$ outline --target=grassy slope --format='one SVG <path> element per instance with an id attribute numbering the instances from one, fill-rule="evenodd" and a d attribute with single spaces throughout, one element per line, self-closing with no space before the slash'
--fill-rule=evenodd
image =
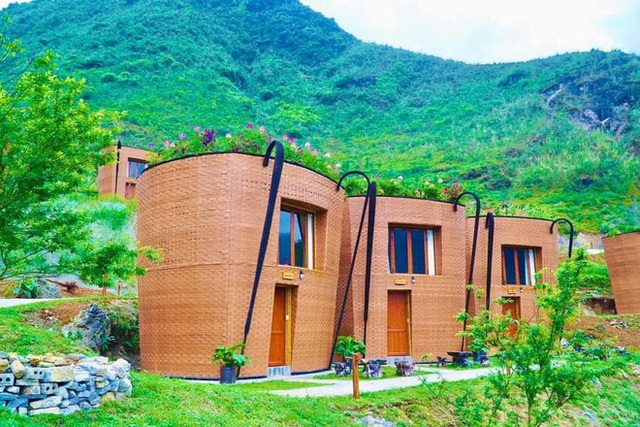
<path id="1" fill-rule="evenodd" d="M 424 386 L 378 393 L 364 394 L 361 400 L 355 401 L 350 397 L 306 399 L 288 398 L 267 394 L 268 390 L 294 387 L 288 382 L 273 382 L 224 386 L 191 383 L 181 380 L 168 379 L 145 373 L 132 373 L 134 389 L 132 398 L 116 402 L 109 402 L 99 409 L 62 418 L 55 416 L 21 417 L 0 412 L 1 426 L 151 426 L 284 426 L 321 426 L 356 425 L 356 420 L 370 413 L 393 421 L 400 425 L 454 426 L 456 421 L 451 409 L 444 397 L 462 394 L 468 387 L 482 387 L 482 381 Z M 604 426 L 620 427 L 640 424 L 640 379 L 619 377 L 605 382 L 598 388 L 594 387 L 589 399 L 578 406 L 568 408 L 558 420 L 558 425 L 584 425 L 583 411 L 588 411 L 600 419 Z M 31 312 L 58 302 L 0 310 L 1 348 L 14 347 L 22 353 L 76 351 L 83 350 L 66 339 L 61 339 L 58 328 L 42 329 L 24 321 Z M 14 333 L 9 337 L 5 337 L 7 329 Z M 16 336 L 24 336 L 26 340 L 19 340 Z M 26 339 L 35 345 L 29 346 Z"/>
<path id="2" fill-rule="evenodd" d="M 580 229 L 607 230 L 637 221 L 629 207 L 638 196 L 637 171 L 640 167 L 640 129 L 636 123 L 640 116 L 640 60 L 634 55 L 593 51 L 513 64 L 470 65 L 361 42 L 339 29 L 335 23 L 292 0 L 265 1 L 197 0 L 81 0 L 41 0 L 9 7 L 8 12 L 16 18 L 10 33 L 22 39 L 30 53 L 52 49 L 60 53 L 61 71 L 88 78 L 89 91 L 86 96 L 92 105 L 129 111 L 122 137 L 125 143 L 146 146 L 190 129 L 195 124 L 217 128 L 219 134 L 240 129 L 247 121 L 265 125 L 277 135 L 287 133 L 330 151 L 342 153 L 343 169 L 358 168 L 372 173 L 451 183 L 462 180 L 464 187 L 481 193 L 485 204 L 498 208 L 505 204 L 542 216 L 566 215 L 576 220 Z M 571 118 L 589 108 L 602 120 L 613 115 L 626 101 L 630 109 L 626 114 L 628 126 L 619 138 L 611 131 L 586 131 Z M 561 85 L 564 89 L 548 102 Z"/>

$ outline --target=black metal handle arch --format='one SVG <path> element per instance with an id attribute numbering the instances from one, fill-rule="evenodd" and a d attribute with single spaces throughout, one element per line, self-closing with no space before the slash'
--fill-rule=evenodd
<path id="1" fill-rule="evenodd" d="M 367 182 L 367 186 L 368 190 L 364 202 L 353 254 L 340 312 L 334 336 L 333 344 L 330 350 L 330 355 L 328 365 L 329 370 L 331 366 L 331 360 L 333 355 L 333 351 L 337 342 L 337 338 L 341 328 L 347 301 L 351 286 L 356 259 L 360 243 L 365 216 L 370 205 L 374 210 L 375 217 L 375 202 L 370 204 L 372 192 L 375 196 L 375 183 L 372 191 L 371 190 L 372 184 L 368 176 L 364 173 L 360 171 L 349 171 L 341 176 L 336 187 L 336 191 L 339 191 L 341 184 L 346 177 L 354 175 L 361 175 Z M 365 326 L 365 336 L 364 340 L 366 343 L 366 325 L 368 314 L 368 297 L 369 293 L 367 287 L 370 282 L 370 272 L 372 245 L 372 237 L 369 237 L 367 244 L 367 256 L 365 276 Z M 370 220 L 368 227 L 368 236 L 371 234 L 369 230 L 373 230 L 373 225 L 370 215 Z"/>
<path id="2" fill-rule="evenodd" d="M 561 222 L 565 222 L 569 225 L 570 231 L 569 241 L 568 252 L 568 258 L 570 259 L 572 256 L 572 251 L 574 232 L 574 227 L 572 222 L 566 218 L 559 218 L 555 220 L 551 223 L 550 230 L 550 234 L 553 234 L 554 227 L 556 223 Z"/>
<path id="3" fill-rule="evenodd" d="M 273 219 L 284 161 L 284 149 L 282 143 L 277 140 L 273 140 L 269 145 L 265 153 L 263 161 L 263 167 L 267 167 L 269 163 L 269 159 L 274 148 L 276 150 L 274 166 L 268 198 L 268 202 L 258 255 L 251 296 L 244 329 L 243 344 L 246 345 L 252 322 L 252 317 L 255 305 L 255 302 L 267 248 L 269 241 L 270 230 Z M 244 345 L 241 351 L 244 355 L 245 348 Z M 237 373 L 238 377 L 241 371 L 239 367 Z"/>
<path id="4" fill-rule="evenodd" d="M 471 289 L 467 287 L 473 283 L 473 277 L 475 262 L 479 223 L 479 219 L 481 206 L 479 197 L 474 192 L 465 191 L 456 197 L 453 207 L 454 212 L 457 212 L 458 205 L 461 198 L 466 195 L 470 195 L 475 198 L 476 206 L 474 221 L 474 227 L 472 249 L 468 279 L 467 283 L 465 285 L 466 292 L 465 299 L 465 316 L 463 322 L 463 331 L 466 331 L 471 293 Z M 461 344 L 461 351 L 464 351 L 466 337 L 462 335 Z"/>

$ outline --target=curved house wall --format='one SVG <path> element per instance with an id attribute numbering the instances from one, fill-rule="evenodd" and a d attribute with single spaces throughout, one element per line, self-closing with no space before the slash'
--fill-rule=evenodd
<path id="1" fill-rule="evenodd" d="M 531 321 L 537 319 L 537 312 L 533 287 L 529 285 L 504 285 L 503 280 L 503 269 L 505 265 L 503 258 L 503 248 L 533 248 L 535 260 L 535 271 L 544 269 L 542 281 L 549 282 L 553 280 L 553 273 L 557 269 L 559 261 L 558 235 L 555 229 L 550 233 L 551 220 L 515 217 L 494 217 L 494 237 L 492 257 L 491 282 L 490 298 L 493 301 L 500 297 L 518 299 L 520 306 L 520 318 Z M 488 229 L 486 227 L 486 217 L 482 216 L 480 219 L 473 285 L 485 291 L 487 278 Z M 473 235 L 474 218 L 467 218 L 467 258 L 470 259 L 471 244 Z M 485 294 L 479 299 L 473 298 L 473 311 L 478 312 L 485 308 Z M 495 312 L 501 312 L 502 308 L 496 303 L 492 303 L 491 310 Z"/>
<path id="2" fill-rule="evenodd" d="M 612 288 L 614 295 L 617 314 L 635 314 L 640 313 L 640 232 L 635 232 L 604 238 L 603 241 L 605 252 L 605 256 L 609 270 Z"/>
<path id="3" fill-rule="evenodd" d="M 210 360 L 216 346 L 241 343 L 249 304 L 274 162 L 264 169 L 261 157 L 227 153 L 187 158 L 162 164 L 145 171 L 138 181 L 138 239 L 142 245 L 161 248 L 163 260 L 160 264 L 149 264 L 147 275 L 139 279 L 140 332 L 142 368 L 151 372 L 165 375 L 206 378 L 217 377 L 219 372 Z M 330 179 L 298 166 L 285 164 L 249 336 L 245 353 L 254 363 L 242 369 L 242 376 L 265 376 L 268 370 L 272 315 L 276 285 L 288 289 L 291 315 L 287 329 L 289 343 L 287 356 L 293 373 L 327 368 L 331 348 L 340 250 L 343 194 Z M 315 265 L 314 270 L 278 265 L 279 212 L 283 199 L 287 206 L 313 212 L 315 217 Z"/>
<path id="4" fill-rule="evenodd" d="M 461 208 L 454 212 L 452 204 L 427 200 L 390 197 L 378 197 L 377 202 L 371 278 L 371 287 L 367 333 L 367 358 L 388 358 L 389 354 L 388 332 L 389 310 L 389 293 L 405 292 L 409 302 L 409 356 L 418 361 L 425 353 L 432 353 L 432 358 L 460 348 L 460 338 L 455 335 L 461 330 L 461 326 L 455 319 L 456 314 L 464 309 L 465 269 L 465 209 Z M 392 274 L 390 269 L 389 252 L 389 227 L 399 227 L 435 230 L 436 250 L 436 274 Z M 347 311 L 341 332 L 362 339 L 364 335 L 364 278 L 366 246 L 366 224 L 365 220 Z M 361 215 L 364 197 L 347 198 L 347 207 L 343 221 L 344 239 L 340 279 L 339 305 L 341 304 Z"/>

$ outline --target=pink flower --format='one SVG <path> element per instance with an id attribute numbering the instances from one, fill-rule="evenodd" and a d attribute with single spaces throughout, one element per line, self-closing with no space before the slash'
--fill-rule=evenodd
<path id="1" fill-rule="evenodd" d="M 310 142 L 306 142 L 304 145 L 304 148 L 305 146 L 308 150 L 309 149 L 311 148 L 311 144 Z"/>
<path id="2" fill-rule="evenodd" d="M 332 156 L 331 155 L 328 151 L 324 156 L 328 158 Z"/>
<path id="3" fill-rule="evenodd" d="M 169 139 L 165 140 L 163 145 L 164 149 L 168 149 L 169 148 L 171 143 Z"/>
<path id="4" fill-rule="evenodd" d="M 193 127 L 194 131 L 199 132 L 201 129 L 202 128 L 198 125 L 197 125 Z"/>
<path id="5" fill-rule="evenodd" d="M 265 133 L 266 131 L 266 130 L 265 126 L 260 126 L 259 130 L 261 133 Z"/>
<path id="6" fill-rule="evenodd" d="M 178 139 L 182 141 L 186 140 L 186 135 L 184 133 L 180 133 L 178 136 Z"/>
<path id="7" fill-rule="evenodd" d="M 319 154 L 318 150 L 314 149 L 312 152 L 313 155 L 318 156 Z"/>

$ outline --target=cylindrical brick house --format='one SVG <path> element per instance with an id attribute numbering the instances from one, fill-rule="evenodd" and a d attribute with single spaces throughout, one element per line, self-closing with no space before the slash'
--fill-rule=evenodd
<path id="1" fill-rule="evenodd" d="M 618 314 L 636 314 L 640 313 L 640 232 L 632 232 L 604 238 L 603 242 L 605 250 L 605 256 L 609 271 L 610 279 L 615 301 L 616 310 Z"/>
<path id="2" fill-rule="evenodd" d="M 455 318 L 464 308 L 465 282 L 465 209 L 461 207 L 455 213 L 451 203 L 420 199 L 393 197 L 377 197 L 367 331 L 367 357 L 387 359 L 391 362 L 398 359 L 420 360 L 423 355 L 430 354 L 429 361 L 450 351 L 459 350 L 461 339 L 455 335 L 463 328 Z M 367 240 L 365 223 L 341 334 L 352 335 L 360 340 L 364 339 L 365 251 Z M 364 201 L 364 197 L 352 197 L 347 199 L 343 224 L 343 247 L 340 277 L 339 304 L 344 293 Z"/>
<path id="3" fill-rule="evenodd" d="M 511 300 L 506 304 L 500 306 L 494 303 L 490 306 L 492 311 L 502 313 L 511 312 L 512 317 L 533 321 L 537 320 L 537 309 L 533 286 L 536 282 L 535 273 L 543 270 L 541 281 L 548 282 L 553 281 L 553 273 L 558 268 L 559 254 L 557 231 L 550 232 L 552 221 L 543 219 L 503 216 L 494 216 L 494 234 L 491 271 L 490 292 L 491 302 L 501 297 Z M 488 229 L 486 225 L 487 218 L 483 215 L 480 219 L 474 274 L 474 286 L 486 292 L 488 264 Z M 467 234 L 467 257 L 470 258 L 474 223 L 474 218 L 468 218 L 466 230 Z M 472 310 L 476 314 L 485 308 L 486 293 L 480 298 L 473 298 Z"/>
<path id="4" fill-rule="evenodd" d="M 218 377 L 218 371 L 210 360 L 216 346 L 242 343 L 267 205 L 274 162 L 262 167 L 262 157 L 233 153 L 215 153 L 166 162 L 147 169 L 138 179 L 138 238 L 140 244 L 161 249 L 163 261 L 158 264 L 147 264 L 148 274 L 139 279 L 140 342 L 143 370 L 164 375 L 203 378 Z M 242 369 L 241 376 L 266 376 L 271 368 L 294 372 L 306 372 L 324 369 L 328 366 L 332 343 L 336 295 L 339 269 L 344 192 L 336 190 L 336 183 L 330 179 L 303 167 L 285 163 L 245 354 L 251 358 L 253 364 Z"/>

